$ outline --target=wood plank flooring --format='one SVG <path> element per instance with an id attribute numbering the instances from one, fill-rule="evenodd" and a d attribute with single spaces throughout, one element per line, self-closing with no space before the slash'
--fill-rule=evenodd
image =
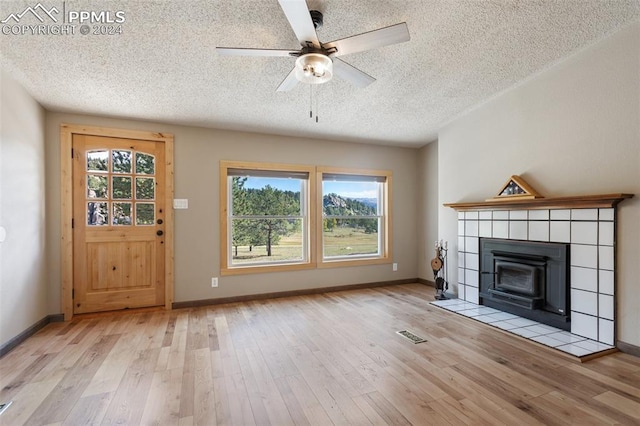
<path id="1" fill-rule="evenodd" d="M 0 359 L 0 402 L 14 401 L 0 419 L 1 425 L 140 425 L 345 425 L 382 424 L 405 425 L 640 424 L 640 358 L 619 352 L 581 364 L 552 350 L 427 304 L 433 299 L 433 289 L 419 284 L 410 284 L 169 311 L 109 314 L 49 325 Z M 407 329 L 427 340 L 417 345 L 395 333 Z"/>

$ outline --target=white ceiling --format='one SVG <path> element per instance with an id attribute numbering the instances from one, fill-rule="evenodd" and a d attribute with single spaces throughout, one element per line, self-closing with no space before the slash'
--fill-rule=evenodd
<path id="1" fill-rule="evenodd" d="M 320 41 L 326 42 L 406 21 L 412 38 L 409 42 L 340 57 L 378 80 L 361 90 L 337 78 L 317 88 L 319 123 L 309 118 L 309 86 L 300 84 L 290 92 L 274 91 L 293 66 L 293 57 L 232 57 L 216 55 L 215 46 L 299 49 L 299 44 L 276 0 L 162 1 L 40 1 L 46 7 L 56 6 L 59 10 L 124 11 L 126 18 L 120 35 L 80 35 L 78 24 L 75 35 L 0 35 L 1 66 L 17 79 L 45 109 L 139 119 L 206 127 L 403 146 L 421 146 L 436 139 L 439 128 L 457 116 L 640 17 L 640 0 L 307 0 L 309 6 L 324 12 L 324 26 L 317 31 Z M 0 1 L 0 20 L 37 4 L 39 0 L 21 1 Z M 33 16 L 24 16 L 20 24 L 39 24 Z"/>

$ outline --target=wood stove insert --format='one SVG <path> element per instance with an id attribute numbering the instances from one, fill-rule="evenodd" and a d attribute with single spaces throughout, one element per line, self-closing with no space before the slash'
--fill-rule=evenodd
<path id="1" fill-rule="evenodd" d="M 568 265 L 569 248 L 568 244 L 480 238 L 480 304 L 524 317 L 562 329 L 570 330 L 569 270 Z"/>

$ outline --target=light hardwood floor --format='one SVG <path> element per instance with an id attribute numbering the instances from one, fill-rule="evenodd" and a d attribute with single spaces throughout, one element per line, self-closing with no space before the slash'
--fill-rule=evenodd
<path id="1" fill-rule="evenodd" d="M 640 424 L 640 358 L 619 352 L 581 364 L 555 351 L 427 304 L 433 299 L 433 289 L 419 284 L 413 284 L 168 311 L 109 314 L 49 325 L 0 360 L 0 402 L 14 401 L 0 419 L 0 425 L 90 424 L 171 425 L 404 424 L 425 425 L 454 424 L 518 425 L 525 424 Z M 417 345 L 395 333 L 405 328 L 429 340 Z"/>

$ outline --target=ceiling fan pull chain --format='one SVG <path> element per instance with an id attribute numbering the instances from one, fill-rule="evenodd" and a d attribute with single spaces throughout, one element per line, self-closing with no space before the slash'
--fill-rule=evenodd
<path id="1" fill-rule="evenodd" d="M 309 115 L 312 120 L 314 116 L 313 111 L 314 86 L 316 86 L 311 84 L 309 85 L 310 91 L 310 110 Z M 319 107 L 318 108 L 319 103 L 318 98 L 319 97 L 318 93 L 318 89 L 316 89 L 315 100 L 316 102 L 315 107 L 316 109 L 315 120 L 317 124 L 319 121 L 318 113 Z"/>

